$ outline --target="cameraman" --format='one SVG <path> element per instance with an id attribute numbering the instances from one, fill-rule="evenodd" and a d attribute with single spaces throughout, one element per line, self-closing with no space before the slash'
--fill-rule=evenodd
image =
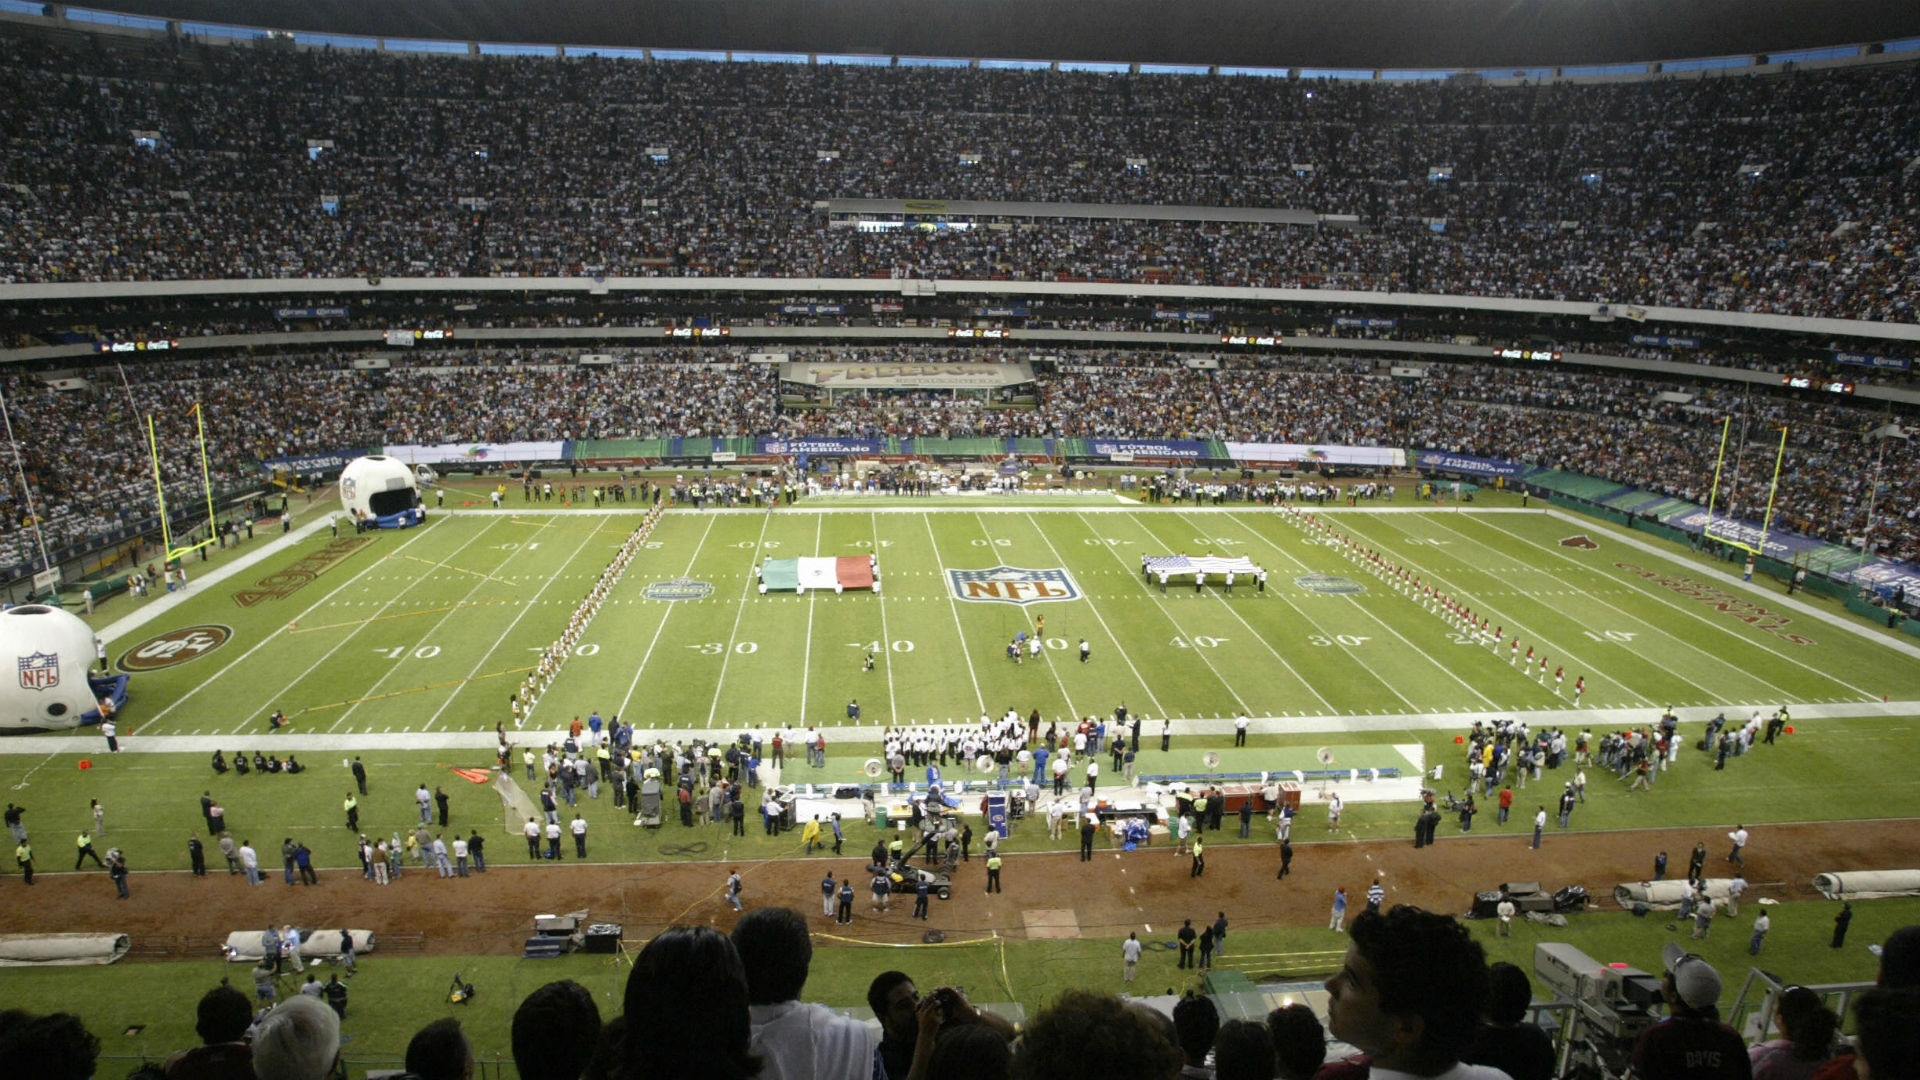
<path id="1" fill-rule="evenodd" d="M 906 1080 L 925 1076 L 929 1060 L 937 1044 L 950 1038 L 962 1026 L 975 1025 L 996 1034 L 1009 1045 L 1016 1035 L 1015 1027 L 1002 1017 L 975 1009 L 957 988 L 943 987 L 922 999 L 910 977 L 901 971 L 886 971 L 875 977 L 867 993 L 868 1004 L 882 1025 L 883 1036 L 878 1051 L 888 1080 Z"/>
<path id="2" fill-rule="evenodd" d="M 1687 953 L 1678 943 L 1668 942 L 1663 951 L 1665 970 L 1661 990 L 1668 1007 L 1668 1017 L 1642 1034 L 1633 1050 L 1630 1077 L 1647 1080 L 1749 1080 L 1752 1074 L 1747 1048 L 1739 1033 L 1721 1021 L 1716 1008 L 1723 984 L 1715 968 L 1697 955 Z"/>

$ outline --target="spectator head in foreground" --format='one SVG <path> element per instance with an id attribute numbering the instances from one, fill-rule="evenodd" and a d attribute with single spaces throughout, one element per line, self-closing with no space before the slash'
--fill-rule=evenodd
<path id="1" fill-rule="evenodd" d="M 886 970 L 875 976 L 870 983 L 866 997 L 867 1003 L 882 1027 L 882 1049 L 883 1057 L 890 1049 L 905 1048 L 905 1062 L 910 1064 L 912 1049 L 918 1030 L 917 1008 L 920 1000 L 917 988 L 909 974 L 896 970 Z M 892 1075 L 892 1062 L 888 1072 Z"/>
<path id="2" fill-rule="evenodd" d="M 759 1074 L 762 1062 L 751 1053 L 748 980 L 739 955 L 727 936 L 709 927 L 678 926 L 667 929 L 647 944 L 636 959 L 626 987 L 623 1012 L 626 1028 L 620 1075 L 631 1080 L 744 1080 Z"/>
<path id="3" fill-rule="evenodd" d="M 1265 1024 L 1238 1018 L 1221 1025 L 1214 1039 L 1215 1080 L 1270 1080 L 1275 1074 L 1275 1055 L 1271 1036 Z"/>
<path id="4" fill-rule="evenodd" d="M 1801 1061 L 1821 1062 L 1827 1059 L 1839 1027 L 1839 1018 L 1833 1010 L 1827 1007 L 1818 994 L 1803 986 L 1790 986 L 1781 993 L 1775 1012 L 1775 1020 L 1784 1039 L 1792 1044 L 1792 1057 Z"/>
<path id="5" fill-rule="evenodd" d="M 1181 1069 L 1180 1053 L 1155 1026 L 1116 997 L 1083 990 L 1067 990 L 1028 1024 L 1013 1063 L 1012 1080 L 1171 1080 Z"/>
<path id="6" fill-rule="evenodd" d="M 740 919 L 732 932 L 732 943 L 746 972 L 750 1004 L 769 1005 L 798 999 L 808 977 L 812 951 L 810 935 L 803 917 L 790 909 L 779 907 L 754 909 Z"/>
<path id="7" fill-rule="evenodd" d="M 1173 1010 L 1173 1018 L 1176 1031 L 1177 1044 L 1187 1065 L 1203 1066 L 1220 1028 L 1219 1011 L 1210 998 L 1189 993 L 1176 1003 Z"/>
<path id="8" fill-rule="evenodd" d="M 987 1025 L 979 1023 L 961 1023 L 947 1026 L 940 1034 L 928 1059 L 926 1080 L 1008 1080 L 1012 1067 L 1012 1047 L 1002 1033 Z"/>
<path id="9" fill-rule="evenodd" d="M 1863 993 L 1853 1004 L 1851 1010 L 1857 1029 L 1858 1056 L 1855 1061 L 1855 1072 L 1859 1080 L 1920 1080 L 1920 991 L 1912 988 L 1890 989 L 1882 987 Z"/>
<path id="10" fill-rule="evenodd" d="M 528 994 L 516 1011 L 511 1024 L 511 1047 L 520 1080 L 576 1080 L 583 1073 L 600 1040 L 601 1024 L 600 1012 L 589 990 L 573 980 L 555 980 Z"/>
<path id="11" fill-rule="evenodd" d="M 340 1037 L 338 1015 L 323 1002 L 308 996 L 298 996 L 271 1010 L 256 1028 L 252 1046 L 253 1069 L 257 1080 L 322 1080 L 330 1074 L 339 1053 Z"/>
<path id="12" fill-rule="evenodd" d="M 1717 1019 L 1717 1003 L 1722 991 L 1722 981 L 1716 969 L 1701 957 L 1688 953 L 1677 943 L 1670 942 L 1663 952 L 1665 971 L 1663 982 L 1663 994 L 1670 1013 Z"/>
<path id="13" fill-rule="evenodd" d="M 1309 1005 L 1294 1003 L 1273 1010 L 1268 1014 L 1267 1024 L 1276 1059 L 1276 1075 L 1282 1080 L 1310 1080 L 1325 1062 L 1326 1048 L 1324 1029 Z"/>
<path id="14" fill-rule="evenodd" d="M 198 1002 L 195 1030 L 203 1043 L 209 1045 L 242 1041 L 252 1022 L 251 1002 L 244 993 L 226 984 L 221 984 L 210 989 Z"/>
<path id="15" fill-rule="evenodd" d="M 1879 973 L 1877 983 L 1880 987 L 1894 989 L 1920 987 L 1920 925 L 1910 925 L 1899 929 L 1892 933 L 1881 948 Z"/>
<path id="16" fill-rule="evenodd" d="M 1342 970 L 1326 982 L 1329 1026 L 1332 1035 L 1371 1055 L 1374 1067 L 1434 1077 L 1454 1066 L 1473 1037 L 1490 992 L 1488 971 L 1482 948 L 1455 919 L 1402 904 L 1385 914 L 1364 911 L 1353 924 Z"/>
<path id="17" fill-rule="evenodd" d="M 88 1080 L 94 1073 L 100 1050 L 99 1040 L 88 1031 L 77 1016 L 65 1012 L 36 1017 L 25 1010 L 12 1009 L 0 1014 L 0 1062 L 5 1062 L 10 1074 L 42 1080 Z"/>
<path id="18" fill-rule="evenodd" d="M 446 1017 L 431 1022 L 413 1036 L 406 1049 L 405 1066 L 407 1071 L 423 1080 L 471 1080 L 475 1064 L 470 1042 L 457 1019 Z"/>

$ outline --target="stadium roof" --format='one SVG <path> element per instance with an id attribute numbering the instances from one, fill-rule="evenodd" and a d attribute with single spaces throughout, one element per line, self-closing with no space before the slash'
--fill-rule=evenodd
<path id="1" fill-rule="evenodd" d="M 153 16 L 298 30 L 387 37 L 681 49 L 1334 68 L 1485 68 L 1605 63 L 1765 53 L 1920 36 L 1920 4 L 1907 0 L 946 0 L 395 0 L 103 0 L 90 6 Z"/>

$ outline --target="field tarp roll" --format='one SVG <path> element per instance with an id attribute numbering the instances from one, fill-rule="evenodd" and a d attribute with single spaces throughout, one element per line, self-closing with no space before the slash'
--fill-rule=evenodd
<path id="1" fill-rule="evenodd" d="M 1920 869 L 1828 872 L 1817 874 L 1813 880 L 1814 888 L 1829 899 L 1860 899 L 1920 895 Z"/>
<path id="2" fill-rule="evenodd" d="M 312 959 L 336 957 L 340 952 L 340 930 L 302 930 L 302 940 L 299 952 L 301 957 Z M 258 962 L 262 957 L 262 930 L 231 932 L 226 939 L 223 949 L 230 961 Z M 354 928 L 352 932 L 356 955 L 372 952 L 375 947 L 375 934 L 370 930 Z"/>
<path id="3" fill-rule="evenodd" d="M 114 963 L 128 953 L 131 944 L 127 935 L 73 932 L 37 934 L 0 934 L 0 967 L 103 965 Z"/>
<path id="4" fill-rule="evenodd" d="M 1662 880 L 1620 883 L 1615 886 L 1614 899 L 1622 908 L 1630 908 L 1637 903 L 1642 903 L 1655 910 L 1671 910 L 1679 907 L 1685 895 L 1687 884 L 1684 880 Z M 1708 878 L 1703 881 L 1705 895 L 1720 903 L 1727 899 L 1731 878 Z"/>

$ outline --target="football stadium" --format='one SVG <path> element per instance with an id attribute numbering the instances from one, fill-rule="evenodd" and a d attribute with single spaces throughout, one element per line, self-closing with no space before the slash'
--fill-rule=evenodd
<path id="1" fill-rule="evenodd" d="M 326 2 L 0 0 L 0 410 L 5 436 L 0 763 L 11 852 L 0 907 L 0 1062 L 29 1077 L 826 1080 L 1901 1077 L 1920 1054 L 1920 461 L 1920 9 L 1882 2 L 1670 5 L 1586 0 L 1041 4 Z"/>

